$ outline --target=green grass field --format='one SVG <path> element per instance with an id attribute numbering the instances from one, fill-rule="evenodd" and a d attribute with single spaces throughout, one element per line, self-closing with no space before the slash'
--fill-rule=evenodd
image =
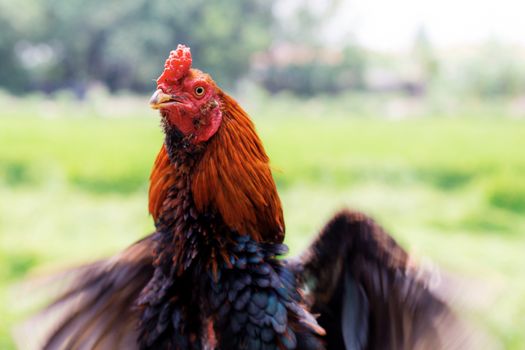
<path id="1" fill-rule="evenodd" d="M 374 118 L 343 117 L 344 112 L 329 114 L 306 105 L 303 109 L 284 105 L 272 108 L 254 105 L 250 108 L 271 158 L 284 207 L 287 227 L 287 240 L 293 254 L 299 252 L 334 211 L 345 206 L 365 211 L 386 227 L 405 247 L 422 261 L 430 261 L 466 283 L 459 304 L 472 322 L 488 332 L 497 344 L 508 350 L 525 348 L 525 189 L 525 121 L 499 117 L 421 118 L 393 121 Z M 25 278 L 71 264 L 88 261 L 113 254 L 152 230 L 151 218 L 147 214 L 147 180 L 152 163 L 162 141 L 157 118 L 141 101 L 129 108 L 117 108 L 111 104 L 78 106 L 73 102 L 47 103 L 41 100 L 12 100 L 2 97 L 0 113 L 0 316 L 0 349 L 14 348 L 9 329 L 27 313 L 15 284 Z M 116 104 L 126 105 L 121 98 Z"/>

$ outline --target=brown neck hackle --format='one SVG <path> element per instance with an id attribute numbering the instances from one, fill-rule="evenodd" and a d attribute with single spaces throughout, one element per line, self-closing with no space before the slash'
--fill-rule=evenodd
<path id="1" fill-rule="evenodd" d="M 258 241 L 282 242 L 284 235 L 284 222 L 281 204 L 271 172 L 268 158 L 252 123 L 245 111 L 229 96 L 221 92 L 221 101 L 223 116 L 222 124 L 217 132 L 208 142 L 200 158 L 192 169 L 191 190 L 196 208 L 201 213 L 219 214 L 224 222 L 229 228 L 242 234 L 248 234 Z M 164 201 L 169 190 L 173 187 L 177 170 L 170 159 L 164 144 L 156 159 L 150 178 L 149 209 L 156 222 L 162 213 Z"/>

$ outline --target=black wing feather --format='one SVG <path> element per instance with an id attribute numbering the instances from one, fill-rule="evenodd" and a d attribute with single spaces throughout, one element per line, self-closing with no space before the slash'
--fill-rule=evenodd
<path id="1" fill-rule="evenodd" d="M 311 313 L 319 315 L 318 322 L 327 332 L 326 340 L 328 349 L 465 349 L 466 344 L 462 325 L 447 304 L 430 290 L 416 267 L 411 266 L 408 254 L 380 227 L 371 219 L 360 213 L 344 211 L 335 216 L 324 228 L 308 250 L 299 259 L 291 262 L 302 281 L 311 303 Z"/>
<path id="2" fill-rule="evenodd" d="M 153 261 L 152 254 L 153 240 L 151 235 L 130 247 L 115 257 L 78 268 L 60 276 L 68 280 L 69 287 L 47 308 L 20 327 L 16 332 L 17 343 L 20 349 L 137 349 L 137 333 L 138 311 L 135 307 L 135 302 L 140 292 L 151 278 L 153 271 Z"/>

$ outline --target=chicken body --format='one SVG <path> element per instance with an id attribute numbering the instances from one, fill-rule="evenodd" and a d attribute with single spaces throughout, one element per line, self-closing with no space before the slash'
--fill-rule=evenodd
<path id="1" fill-rule="evenodd" d="M 195 206 L 191 190 L 192 176 L 197 162 L 201 160 L 204 149 L 190 144 L 184 147 L 180 144 L 185 142 L 177 130 L 166 125 L 166 155 L 174 165 L 169 176 L 175 177 L 167 192 L 157 219 L 156 245 L 153 277 L 142 291 L 138 301 L 141 312 L 138 339 L 142 349 L 321 349 L 323 344 L 317 336 L 324 333 L 315 320 L 304 308 L 295 277 L 289 268 L 276 257 L 286 251 L 286 247 L 276 242 L 257 240 L 246 232 L 242 233 L 232 230 L 216 212 L 210 211 L 200 212 Z"/>

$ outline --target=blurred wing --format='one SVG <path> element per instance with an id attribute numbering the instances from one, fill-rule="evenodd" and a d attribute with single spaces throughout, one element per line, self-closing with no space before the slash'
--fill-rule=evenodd
<path id="1" fill-rule="evenodd" d="M 66 289 L 53 303 L 40 313 L 15 330 L 16 342 L 20 349 L 137 349 L 137 331 L 138 313 L 134 307 L 136 298 L 153 275 L 152 259 L 152 235 L 136 243 L 117 256 L 70 271 L 60 277 L 68 280 Z"/>
<path id="2" fill-rule="evenodd" d="M 417 269 L 409 265 L 409 258 L 406 252 L 386 233 L 370 219 L 362 214 L 345 211 L 335 216 L 325 227 L 309 249 L 296 261 L 291 262 L 303 281 L 305 290 L 311 303 L 311 313 L 319 315 L 318 323 L 327 331 L 327 349 L 465 349 L 462 327 L 447 305 L 430 290 Z"/>

